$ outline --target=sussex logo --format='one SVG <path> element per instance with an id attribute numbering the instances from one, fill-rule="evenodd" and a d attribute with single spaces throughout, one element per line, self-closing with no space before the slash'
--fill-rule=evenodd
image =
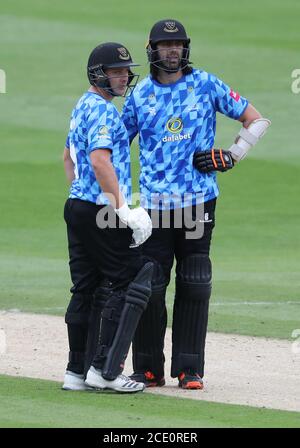
<path id="1" fill-rule="evenodd" d="M 164 31 L 167 32 L 178 32 L 178 29 L 176 25 L 176 22 L 172 21 L 169 21 L 165 22 L 165 24 Z"/>
<path id="2" fill-rule="evenodd" d="M 176 134 L 182 131 L 183 127 L 183 123 L 181 119 L 176 117 L 177 118 L 172 118 L 168 120 L 167 125 L 166 123 L 167 130 L 174 134 Z"/>
<path id="3" fill-rule="evenodd" d="M 111 136 L 109 134 L 109 128 L 107 126 L 103 125 L 104 126 L 100 126 L 98 133 L 98 139 L 100 140 L 102 139 L 111 140 Z"/>
<path id="4" fill-rule="evenodd" d="M 101 126 L 99 129 L 99 135 L 106 135 L 110 132 L 109 131 L 107 126 Z"/>
<path id="5" fill-rule="evenodd" d="M 121 47 L 117 49 L 119 53 L 120 53 L 119 58 L 123 60 L 129 60 L 130 58 L 130 56 L 126 48 L 122 47 Z"/>

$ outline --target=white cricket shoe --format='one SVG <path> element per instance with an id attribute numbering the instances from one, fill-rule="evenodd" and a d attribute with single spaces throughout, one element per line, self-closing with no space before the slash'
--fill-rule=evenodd
<path id="1" fill-rule="evenodd" d="M 91 390 L 91 387 L 89 387 L 85 384 L 84 379 L 84 375 L 82 374 L 78 374 L 68 370 L 65 372 L 64 383 L 62 387 L 63 390 L 82 391 L 87 390 Z"/>
<path id="2" fill-rule="evenodd" d="M 128 377 L 122 374 L 118 375 L 116 379 L 112 380 L 112 381 L 104 379 L 101 374 L 102 371 L 95 369 L 92 365 L 89 370 L 85 381 L 86 385 L 99 389 L 108 389 L 113 390 L 118 392 L 129 393 L 139 392 L 145 390 L 145 384 L 140 382 L 133 381 Z"/>

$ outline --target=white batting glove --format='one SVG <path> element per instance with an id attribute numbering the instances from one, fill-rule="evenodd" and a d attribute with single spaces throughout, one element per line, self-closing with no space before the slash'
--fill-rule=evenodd
<path id="1" fill-rule="evenodd" d="M 130 248 L 137 247 L 145 242 L 150 236 L 152 232 L 152 223 L 151 219 L 146 211 L 141 207 L 130 209 L 126 203 L 118 209 L 115 209 L 116 214 L 118 215 L 120 220 L 133 230 L 133 238 L 134 242 L 130 246 Z"/>

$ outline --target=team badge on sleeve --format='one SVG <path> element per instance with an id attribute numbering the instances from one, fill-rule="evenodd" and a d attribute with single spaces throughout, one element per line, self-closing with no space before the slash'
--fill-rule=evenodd
<path id="1" fill-rule="evenodd" d="M 99 134 L 102 135 L 106 135 L 110 132 L 109 131 L 107 126 L 101 126 L 99 129 Z"/>
<path id="2" fill-rule="evenodd" d="M 98 140 L 102 140 L 104 139 L 111 140 L 111 136 L 108 127 L 104 125 L 99 128 L 98 135 Z"/>

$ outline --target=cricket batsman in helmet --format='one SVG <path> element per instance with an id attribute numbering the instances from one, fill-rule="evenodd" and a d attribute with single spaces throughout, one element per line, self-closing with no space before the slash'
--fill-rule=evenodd
<path id="1" fill-rule="evenodd" d="M 131 70 L 135 65 L 125 45 L 114 42 L 106 42 L 95 47 L 88 58 L 87 73 L 90 85 L 78 101 L 72 112 L 69 131 L 64 151 L 64 165 L 67 178 L 70 183 L 70 192 L 64 208 L 64 216 L 67 227 L 70 272 L 72 282 L 71 297 L 65 316 L 68 332 L 69 356 L 62 389 L 69 390 L 107 389 L 123 393 L 143 392 L 145 386 L 143 382 L 137 382 L 123 375 L 124 363 L 138 322 L 147 305 L 151 292 L 153 262 L 144 262 L 140 249 L 141 244 L 151 235 L 152 223 L 147 212 L 141 207 L 131 209 L 131 180 L 129 143 L 127 131 L 112 100 L 116 97 L 123 96 L 133 87 L 137 77 Z M 104 212 L 108 219 L 100 219 Z"/>
<path id="2" fill-rule="evenodd" d="M 133 379 L 144 382 L 147 387 L 161 386 L 165 385 L 164 354 L 164 342 L 167 320 L 165 298 L 174 262 L 176 276 L 172 328 L 172 353 L 171 376 L 178 379 L 178 387 L 186 389 L 204 389 L 205 346 L 212 282 L 212 267 L 210 248 L 215 222 L 215 212 L 219 190 L 217 180 L 219 174 L 238 166 L 268 129 L 270 121 L 262 116 L 247 99 L 235 91 L 215 75 L 198 68 L 193 68 L 190 61 L 190 40 L 182 23 L 175 19 L 163 19 L 154 24 L 151 29 L 146 49 L 150 74 L 139 82 L 132 95 L 125 100 L 122 117 L 128 131 L 130 142 L 138 133 L 141 170 L 140 179 L 141 205 L 148 210 L 153 222 L 153 233 L 143 246 L 143 255 L 154 263 L 151 295 L 148 306 L 139 323 L 133 341 Z M 216 125 L 218 112 L 241 123 L 241 129 L 229 149 L 215 148 Z M 194 224 L 194 231 L 186 223 L 186 219 Z M 177 217 L 183 218 L 179 227 Z M 199 223 L 203 227 L 199 233 Z M 154 216 L 158 218 L 155 226 Z"/>

